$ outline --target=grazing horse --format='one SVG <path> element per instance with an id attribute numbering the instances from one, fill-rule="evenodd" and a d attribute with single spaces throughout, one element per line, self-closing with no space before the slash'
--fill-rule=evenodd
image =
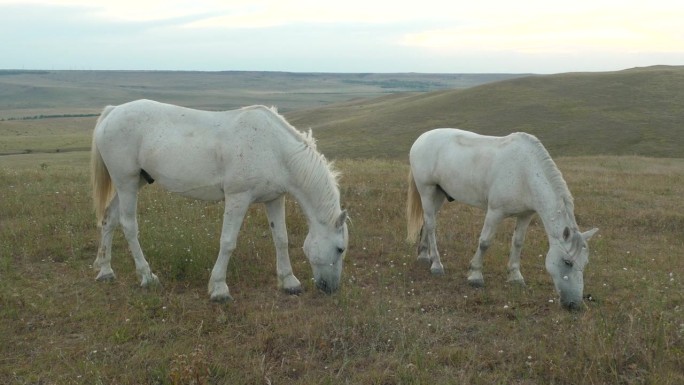
<path id="1" fill-rule="evenodd" d="M 561 304 L 568 309 L 579 309 L 583 303 L 583 272 L 588 260 L 587 242 L 599 229 L 593 229 L 581 234 L 575 219 L 573 199 L 560 172 L 546 150 L 537 138 L 525 133 L 514 133 L 504 137 L 484 136 L 461 130 L 444 128 L 424 132 L 414 143 L 410 151 L 410 166 L 407 202 L 407 219 L 408 241 L 415 242 L 420 231 L 419 259 L 431 262 L 431 273 L 442 275 L 444 271 L 437 248 L 435 232 L 437 212 L 446 200 L 460 202 L 487 210 L 478 248 L 470 263 L 468 282 L 477 287 L 484 285 L 482 272 L 483 256 L 490 245 L 498 225 L 506 217 L 517 217 L 508 264 L 508 281 L 523 284 L 524 280 L 520 272 L 520 254 L 526 231 L 535 212 L 540 216 L 550 243 L 545 265 L 560 295 Z"/>
<path id="2" fill-rule="evenodd" d="M 146 100 L 139 100 L 121 105 L 105 107 L 94 129 L 91 156 L 93 195 L 98 223 L 102 225 L 101 241 L 94 267 L 100 269 L 96 280 L 106 280 L 114 278 L 111 262 L 112 231 L 121 224 L 143 287 L 158 284 L 158 278 L 151 272 L 138 240 L 138 225 L 136 217 L 137 195 L 139 188 L 155 181 L 167 190 L 190 198 L 225 202 L 219 253 L 207 288 L 212 301 L 232 300 L 226 281 L 227 268 L 244 217 L 250 203 L 264 202 L 276 250 L 278 284 L 285 292 L 296 294 L 302 291 L 300 282 L 293 273 L 288 253 L 288 239 L 286 230 L 284 194 L 289 193 L 298 201 L 308 221 L 309 230 L 303 248 L 312 268 L 316 286 L 327 293 L 338 289 L 348 241 L 347 213 L 341 209 L 337 175 L 323 156 L 316 149 L 311 133 L 304 134 L 295 129 L 273 109 L 262 106 L 253 106 L 231 111 L 217 112 L 202 111 Z"/>

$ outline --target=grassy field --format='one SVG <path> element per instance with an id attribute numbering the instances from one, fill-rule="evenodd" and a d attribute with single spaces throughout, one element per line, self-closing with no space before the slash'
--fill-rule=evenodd
<path id="1" fill-rule="evenodd" d="M 427 91 L 457 83 L 464 87 L 492 77 L 362 75 L 230 73 L 172 73 L 78 72 L 0 73 L 0 154 L 19 154 L 0 156 L 0 384 L 269 384 L 684 384 L 684 214 L 680 200 L 684 193 L 682 114 L 682 68 L 661 67 L 600 74 L 569 74 L 522 78 L 461 90 Z M 218 251 L 222 204 L 186 200 L 150 186 L 142 191 L 139 203 L 140 242 L 163 287 L 149 290 L 141 289 L 121 230 L 115 235 L 113 267 L 118 279 L 108 283 L 96 282 L 92 265 L 100 238 L 91 207 L 87 152 L 95 116 L 22 119 L 44 115 L 86 115 L 99 112 L 101 106 L 146 96 L 206 109 L 257 103 L 284 105 L 287 118 L 298 128 L 313 127 L 320 148 L 341 170 L 342 205 L 351 213 L 350 243 L 340 292 L 327 296 L 313 288 L 311 270 L 301 248 L 307 229 L 297 204 L 289 199 L 287 209 L 291 259 L 306 292 L 298 296 L 283 295 L 276 287 L 274 248 L 262 206 L 253 206 L 243 224 L 227 278 L 235 302 L 221 305 L 210 302 L 205 288 Z M 485 260 L 485 289 L 473 289 L 466 284 L 467 265 L 477 246 L 484 213 L 462 205 L 446 204 L 439 217 L 438 240 L 447 274 L 437 278 L 415 260 L 415 245 L 405 244 L 406 152 L 421 131 L 442 125 L 459 126 L 494 134 L 523 130 L 535 133 L 549 147 L 574 196 L 578 223 L 583 231 L 598 226 L 585 276 L 586 311 L 574 313 L 561 310 L 543 259 L 548 247 L 541 222 L 533 220 L 522 254 L 526 288 L 506 285 L 506 262 L 513 222 L 503 224 Z M 383 95 L 379 98 L 361 101 L 349 99 Z"/>
<path id="2" fill-rule="evenodd" d="M 475 249 L 483 215 L 477 210 L 451 203 L 441 213 L 438 234 L 447 275 L 431 277 L 427 267 L 415 262 L 414 247 L 404 243 L 405 162 L 385 160 L 340 160 L 342 201 L 351 214 L 350 242 L 341 291 L 329 297 L 314 290 L 310 270 L 301 248 L 307 224 L 293 201 L 286 205 L 294 271 L 306 287 L 302 296 L 287 296 L 276 289 L 274 251 L 262 207 L 250 209 L 229 269 L 229 285 L 236 302 L 225 305 L 209 303 L 205 286 L 217 252 L 222 205 L 178 198 L 152 186 L 142 191 L 139 208 L 141 244 L 164 287 L 153 290 L 141 290 L 121 232 L 115 237 L 113 266 L 119 277 L 112 283 L 98 283 L 90 266 L 96 254 L 98 234 L 91 211 L 86 160 L 81 153 L 20 155 L 3 159 L 0 180 L 0 383 L 27 384 L 326 384 L 425 384 L 429 383 L 510 384 L 681 384 L 684 380 L 684 287 L 683 229 L 684 160 L 631 157 L 578 157 L 557 159 L 576 201 L 576 214 L 581 228 L 599 227 L 585 275 L 585 292 L 593 296 L 583 313 L 562 311 L 542 262 L 548 244 L 541 223 L 533 221 L 522 255 L 526 289 L 505 284 L 505 265 L 512 222 L 502 228 L 486 260 L 484 289 L 470 289 L 465 280 L 467 264 Z"/>

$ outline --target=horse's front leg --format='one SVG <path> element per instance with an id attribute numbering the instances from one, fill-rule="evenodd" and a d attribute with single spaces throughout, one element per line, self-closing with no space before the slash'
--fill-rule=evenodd
<path id="1" fill-rule="evenodd" d="M 483 257 L 489 247 L 494 236 L 497 228 L 503 217 L 499 212 L 489 209 L 486 214 L 483 228 L 479 240 L 478 248 L 470 263 L 470 267 L 467 280 L 470 285 L 476 287 L 484 287 L 484 280 L 482 272 L 483 262 Z"/>
<path id="2" fill-rule="evenodd" d="M 524 279 L 520 271 L 520 256 L 525 237 L 526 232 L 533 216 L 533 212 L 529 214 L 525 214 L 517 218 L 516 225 L 512 239 L 511 248 L 508 265 L 508 275 L 507 282 L 515 283 L 516 284 L 525 285 Z"/>
<path id="3" fill-rule="evenodd" d="M 96 280 L 99 281 L 106 281 L 114 279 L 115 275 L 111 265 L 111 252 L 113 233 L 116 227 L 119 223 L 119 202 L 118 195 L 115 195 L 109 204 L 106 210 L 104 219 L 101 225 L 101 239 L 97 256 L 93 264 L 93 268 L 99 270 Z"/>
<path id="4" fill-rule="evenodd" d="M 230 258 L 236 246 L 238 233 L 247 210 L 251 202 L 250 197 L 245 193 L 240 195 L 227 195 L 225 198 L 225 204 L 222 230 L 220 240 L 220 248 L 216 263 L 213 268 L 208 286 L 208 292 L 212 301 L 220 302 L 224 302 L 232 300 L 226 281 L 227 269 Z"/>
<path id="5" fill-rule="evenodd" d="M 288 294 L 300 294 L 303 290 L 300 282 L 295 276 L 292 269 L 288 251 L 288 237 L 286 229 L 285 212 L 285 198 L 282 196 L 273 201 L 266 203 L 267 215 L 276 250 L 278 287 Z"/>

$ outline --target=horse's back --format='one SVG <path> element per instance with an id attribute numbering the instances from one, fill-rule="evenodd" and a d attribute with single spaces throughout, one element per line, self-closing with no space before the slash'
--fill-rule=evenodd
<path id="1" fill-rule="evenodd" d="M 122 174 L 144 171 L 168 190 L 201 199 L 221 199 L 228 188 L 240 190 L 248 189 L 243 184 L 254 183 L 255 178 L 276 180 L 279 173 L 278 166 L 281 162 L 279 149 L 285 141 L 274 111 L 262 106 L 256 106 L 235 110 L 217 112 L 198 110 L 147 100 L 138 100 L 115 107 L 95 130 L 95 139 L 109 168 L 114 169 L 110 164 L 117 163 Z M 227 179 L 231 181 L 230 187 L 225 185 Z"/>
<path id="2" fill-rule="evenodd" d="M 472 132 L 456 129 L 443 128 L 432 130 L 422 134 L 413 144 L 410 154 L 410 163 L 416 183 L 438 185 L 454 199 L 473 206 L 485 207 L 490 198 L 490 190 L 495 183 L 507 183 L 516 184 L 521 177 L 521 166 L 524 162 L 525 151 L 520 151 L 525 145 L 524 134 L 516 133 L 501 137 L 481 135 Z"/>
<path id="3" fill-rule="evenodd" d="M 489 168 L 493 166 L 493 162 L 512 146 L 518 140 L 518 134 L 513 134 L 503 137 L 488 136 L 453 128 L 440 128 L 425 132 L 417 138 L 412 147 L 409 154 L 412 166 L 435 169 L 437 164 L 444 164 L 449 167 L 474 169 L 484 172 Z"/>

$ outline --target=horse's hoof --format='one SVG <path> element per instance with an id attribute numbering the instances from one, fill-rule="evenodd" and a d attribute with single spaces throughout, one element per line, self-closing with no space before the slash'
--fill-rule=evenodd
<path id="1" fill-rule="evenodd" d="M 436 267 L 438 268 L 432 267 L 430 270 L 432 275 L 439 276 L 441 276 L 445 274 L 445 271 L 443 267 Z"/>
<path id="2" fill-rule="evenodd" d="M 212 295 L 210 298 L 211 301 L 215 303 L 228 303 L 233 301 L 233 297 L 229 294 L 221 294 L 219 295 Z"/>
<path id="3" fill-rule="evenodd" d="M 418 263 L 427 264 L 431 264 L 431 259 L 426 255 L 422 255 L 422 254 L 417 257 L 417 261 Z"/>
<path id="4" fill-rule="evenodd" d="M 96 281 L 101 282 L 107 282 L 115 280 L 115 274 L 112 272 L 104 274 L 100 273 L 96 278 Z"/>
<path id="5" fill-rule="evenodd" d="M 303 291 L 302 287 L 300 286 L 295 286 L 297 287 L 286 288 L 282 288 L 283 292 L 289 295 L 300 295 Z"/>
<path id="6" fill-rule="evenodd" d="M 484 280 L 482 279 L 468 279 L 468 282 L 471 287 L 476 288 L 483 288 L 484 286 Z"/>
<path id="7" fill-rule="evenodd" d="M 141 287 L 146 288 L 157 287 L 161 286 L 158 277 L 154 274 L 151 273 L 149 277 L 143 277 L 141 284 Z"/>
<path id="8" fill-rule="evenodd" d="M 510 280 L 507 280 L 507 283 L 517 286 L 522 287 L 526 287 L 525 281 L 522 279 L 514 279 Z"/>

